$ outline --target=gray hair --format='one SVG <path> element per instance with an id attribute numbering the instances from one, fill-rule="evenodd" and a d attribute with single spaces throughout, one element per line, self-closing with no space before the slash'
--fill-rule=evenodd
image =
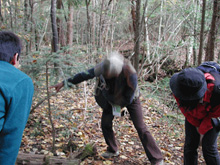
<path id="1" fill-rule="evenodd" d="M 108 73 L 111 75 L 119 75 L 121 73 L 124 63 L 124 58 L 120 53 L 116 52 L 112 52 L 107 58 L 108 62 L 109 60 L 109 64 Z"/>
<path id="2" fill-rule="evenodd" d="M 108 75 L 110 75 L 112 77 L 118 76 L 122 71 L 122 70 L 124 63 L 124 58 L 120 53 L 116 52 L 113 52 L 109 54 L 101 63 L 97 64 L 94 68 L 95 76 L 97 77 L 104 74 L 108 73 Z"/>

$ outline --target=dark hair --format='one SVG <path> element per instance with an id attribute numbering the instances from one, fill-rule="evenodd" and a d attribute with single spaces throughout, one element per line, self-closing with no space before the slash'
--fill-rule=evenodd
<path id="1" fill-rule="evenodd" d="M 179 99 L 179 107 L 181 107 L 185 109 L 185 111 L 190 111 L 196 108 L 199 102 L 202 98 L 201 99 L 193 100 L 183 100 Z"/>
<path id="2" fill-rule="evenodd" d="M 18 57 L 17 61 L 18 60 L 21 52 L 21 41 L 17 35 L 12 32 L 8 31 L 1 31 L 0 34 L 0 59 L 1 61 L 5 61 L 10 63 L 12 60 L 15 54 L 18 53 Z"/>

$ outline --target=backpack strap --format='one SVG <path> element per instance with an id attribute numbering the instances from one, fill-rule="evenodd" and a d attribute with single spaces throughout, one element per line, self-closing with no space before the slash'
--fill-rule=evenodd
<path id="1" fill-rule="evenodd" d="M 220 104 L 220 65 L 217 63 L 213 61 L 205 61 L 207 62 L 203 62 L 201 65 L 200 64 L 197 68 L 201 70 L 204 74 L 207 73 L 211 74 L 214 78 L 214 80 L 209 80 L 208 78 L 207 83 L 214 83 L 214 88 L 212 92 L 211 98 L 210 99 L 210 103 L 212 108 L 215 107 L 215 106 Z"/>
<path id="2" fill-rule="evenodd" d="M 210 72 L 211 75 L 215 78 L 214 82 L 215 86 L 214 87 L 214 91 L 215 93 L 219 93 L 220 95 L 220 73 L 218 72 Z"/>
<path id="3" fill-rule="evenodd" d="M 212 95 L 210 101 L 212 108 L 220 104 L 220 73 L 218 72 L 210 72 L 210 73 L 215 79 L 213 83 L 214 83 L 214 87 Z"/>

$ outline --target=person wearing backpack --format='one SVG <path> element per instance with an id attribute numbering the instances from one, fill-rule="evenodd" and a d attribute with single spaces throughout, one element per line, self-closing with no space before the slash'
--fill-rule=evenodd
<path id="1" fill-rule="evenodd" d="M 180 72 L 173 75 L 170 80 L 170 87 L 172 92 L 181 111 L 185 117 L 185 133 L 184 156 L 184 165 L 198 165 L 198 154 L 197 150 L 200 144 L 202 147 L 203 155 L 207 165 L 220 165 L 220 160 L 219 155 L 217 147 L 217 141 L 219 130 L 217 127 L 213 127 L 212 120 L 214 118 L 220 117 L 220 101 L 218 101 L 220 95 L 218 93 L 220 88 L 216 87 L 216 77 L 220 77 L 218 71 L 214 72 L 207 71 L 207 68 L 211 70 L 208 66 L 202 66 L 195 68 L 188 68 L 184 69 Z M 204 70 L 200 69 L 203 68 Z"/>
<path id="2" fill-rule="evenodd" d="M 147 156 L 152 165 L 163 165 L 163 156 L 153 137 L 148 129 L 144 123 L 142 110 L 138 92 L 137 83 L 137 75 L 135 70 L 129 61 L 117 52 L 113 52 L 99 64 L 85 72 L 78 73 L 72 77 L 51 87 L 51 88 L 55 88 L 58 93 L 65 83 L 69 84 L 77 84 L 84 81 L 97 77 L 98 81 L 96 89 L 95 99 L 98 104 L 103 110 L 101 121 L 101 126 L 103 135 L 107 145 L 107 151 L 101 155 L 105 158 L 110 158 L 119 155 L 119 151 L 116 139 L 112 128 L 113 126 L 113 120 L 115 116 L 120 116 L 121 112 L 121 108 L 126 107 L 129 113 L 144 148 Z"/>

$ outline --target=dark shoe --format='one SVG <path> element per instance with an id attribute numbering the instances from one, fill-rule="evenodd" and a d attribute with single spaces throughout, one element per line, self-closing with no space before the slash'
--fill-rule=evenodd
<path id="1" fill-rule="evenodd" d="M 164 161 L 162 159 L 160 162 L 156 163 L 157 164 L 152 163 L 152 165 L 164 165 Z"/>
<path id="2" fill-rule="evenodd" d="M 107 151 L 105 152 L 101 155 L 101 156 L 105 158 L 110 158 L 115 157 L 119 155 L 119 151 L 115 152 L 115 153 Z"/>

